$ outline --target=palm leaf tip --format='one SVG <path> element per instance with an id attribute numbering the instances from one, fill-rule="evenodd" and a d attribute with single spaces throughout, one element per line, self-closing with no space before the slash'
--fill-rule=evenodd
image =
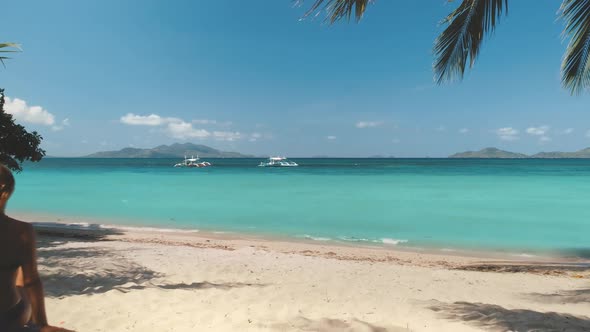
<path id="1" fill-rule="evenodd" d="M 9 53 L 20 52 L 21 48 L 19 44 L 13 43 L 0 43 L 0 53 Z M 0 56 L 0 64 L 5 68 L 6 68 L 5 61 L 6 60 L 11 58 L 4 56 Z"/>
<path id="2" fill-rule="evenodd" d="M 326 20 L 332 24 L 345 18 L 349 21 L 353 14 L 357 22 L 361 20 L 368 5 L 375 0 L 316 0 L 310 8 L 304 15 L 305 18 L 321 10 L 325 10 L 327 14 Z"/>
<path id="3" fill-rule="evenodd" d="M 560 10 L 560 18 L 565 20 L 564 37 L 570 40 L 562 63 L 562 85 L 573 94 L 579 94 L 590 86 L 590 0 L 564 0 Z"/>
<path id="4" fill-rule="evenodd" d="M 12 43 L 0 43 L 0 52 L 18 52 L 22 50 L 20 44 Z"/>
<path id="5" fill-rule="evenodd" d="M 0 62 L 5 69 L 6 67 L 5 60 L 11 59 L 8 57 L 1 56 L 0 58 Z"/>
<path id="6" fill-rule="evenodd" d="M 472 68 L 478 55 L 482 43 L 485 36 L 493 31 L 503 13 L 507 13 L 508 7 L 508 0 L 463 0 L 460 5 L 442 20 L 441 24 L 447 24 L 446 28 L 437 38 L 434 45 L 433 51 L 435 55 L 435 59 L 433 67 L 435 75 L 435 81 L 440 84 L 446 81 L 453 81 L 456 79 L 462 79 L 468 62 Z"/>

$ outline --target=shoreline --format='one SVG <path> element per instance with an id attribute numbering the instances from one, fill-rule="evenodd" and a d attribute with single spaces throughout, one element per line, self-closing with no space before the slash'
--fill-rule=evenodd
<path id="1" fill-rule="evenodd" d="M 521 262 L 529 262 L 533 261 L 584 264 L 590 265 L 590 257 L 570 255 L 565 252 L 557 252 L 526 250 L 500 250 L 488 248 L 481 249 L 471 248 L 451 248 L 440 246 L 419 246 L 403 245 L 404 240 L 394 240 L 382 242 L 355 240 L 324 239 L 307 235 L 301 236 L 293 236 L 251 232 L 193 229 L 152 226 L 142 226 L 136 225 L 132 222 L 127 223 L 123 220 L 117 220 L 57 215 L 45 213 L 32 213 L 19 211 L 11 214 L 15 218 L 30 222 L 38 228 L 44 228 L 47 234 L 52 227 L 55 234 L 68 234 L 75 237 L 91 232 L 99 232 L 110 229 L 130 234 L 137 238 L 141 233 L 144 240 L 149 242 L 151 238 L 166 234 L 176 238 L 182 236 L 193 235 L 180 241 L 188 246 L 192 240 L 206 240 L 229 241 L 238 240 L 243 242 L 297 244 L 323 247 L 346 248 L 350 250 L 357 249 L 360 253 L 364 250 L 373 251 L 380 251 L 405 254 L 416 254 L 443 257 L 459 257 L 474 260 L 491 261 L 495 260 Z"/>
<path id="2" fill-rule="evenodd" d="M 111 225 L 77 223 L 73 224 L 45 222 L 41 223 L 33 222 L 34 227 L 41 238 L 67 239 L 73 241 L 92 242 L 111 241 L 124 243 L 232 251 L 247 249 L 259 250 L 264 252 L 305 256 L 333 260 L 372 263 L 383 263 L 407 266 L 485 272 L 499 272 L 526 273 L 559 276 L 568 276 L 581 279 L 590 279 L 590 260 L 575 258 L 544 256 L 526 257 L 493 252 L 424 250 L 404 247 L 369 245 L 364 246 L 353 243 L 326 242 L 303 239 L 244 235 L 239 233 L 226 233 L 167 229 L 163 232 L 156 228 L 140 228 Z"/>

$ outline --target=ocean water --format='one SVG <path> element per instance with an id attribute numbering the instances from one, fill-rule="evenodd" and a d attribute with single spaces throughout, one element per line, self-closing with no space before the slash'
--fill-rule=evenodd
<path id="1" fill-rule="evenodd" d="M 178 169 L 171 166 L 179 160 L 157 159 L 67 159 L 55 158 L 32 164 L 26 164 L 23 172 L 17 175 L 17 189 L 8 207 L 8 211 L 35 213 L 111 221 L 115 224 L 288 236 L 326 241 L 354 241 L 387 245 L 457 249 L 488 249 L 521 252 L 541 250 L 583 252 L 590 247 L 590 160 L 501 160 L 423 159 L 292 159 L 302 166 L 297 168 L 262 168 L 256 166 L 262 159 L 203 159 L 213 163 L 213 167 L 196 169 Z"/>

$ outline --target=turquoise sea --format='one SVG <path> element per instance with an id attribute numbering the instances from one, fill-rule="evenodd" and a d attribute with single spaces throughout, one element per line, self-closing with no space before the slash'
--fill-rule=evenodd
<path id="1" fill-rule="evenodd" d="M 262 159 L 203 159 L 211 162 L 213 167 L 196 169 L 178 169 L 171 166 L 179 160 L 159 159 L 92 159 L 48 158 L 39 163 L 25 165 L 25 170 L 17 176 L 17 189 L 7 211 L 108 220 L 115 224 L 138 226 L 240 232 L 314 239 L 318 241 L 354 241 L 387 245 L 460 249 L 489 249 L 513 252 L 548 251 L 588 252 L 590 244 L 590 160 L 563 160 L 391 159 L 292 159 L 302 166 L 297 168 L 262 168 L 257 166 Z"/>

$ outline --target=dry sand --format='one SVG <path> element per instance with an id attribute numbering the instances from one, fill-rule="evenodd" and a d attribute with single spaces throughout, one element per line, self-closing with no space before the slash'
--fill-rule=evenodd
<path id="1" fill-rule="evenodd" d="M 535 262 L 488 257 L 442 255 L 377 248 L 367 248 L 239 237 L 215 234 L 132 231 L 70 231 L 57 228 L 39 227 L 39 260 L 47 295 L 48 316 L 53 324 L 81 331 L 420 331 L 590 331 L 590 268 L 588 262 L 539 259 Z"/>

